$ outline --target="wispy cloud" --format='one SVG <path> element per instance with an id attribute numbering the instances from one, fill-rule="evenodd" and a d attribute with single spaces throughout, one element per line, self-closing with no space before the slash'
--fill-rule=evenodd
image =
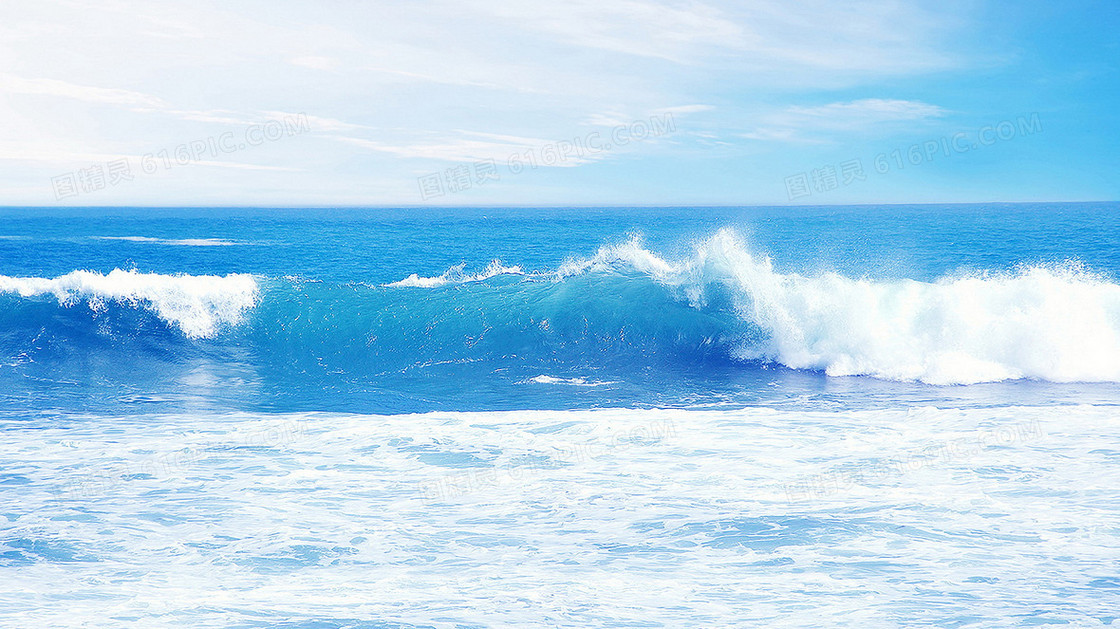
<path id="1" fill-rule="evenodd" d="M 29 95 L 45 95 L 96 103 L 134 107 L 166 108 L 164 101 L 154 96 L 130 90 L 82 85 L 59 80 L 43 78 L 24 78 L 7 74 L 0 74 L 0 92 Z"/>
<path id="2" fill-rule="evenodd" d="M 393 155 L 404 158 L 434 160 L 448 162 L 474 162 L 488 160 L 494 160 L 504 164 L 511 156 L 523 153 L 528 150 L 535 150 L 550 143 L 547 140 L 481 132 L 458 130 L 452 135 L 435 140 L 427 140 L 396 142 L 390 142 L 343 136 L 335 136 L 336 140 L 369 150 Z M 556 165 L 572 166 L 587 162 L 590 158 L 573 159 Z"/>
<path id="3" fill-rule="evenodd" d="M 685 105 L 665 107 L 655 109 L 652 113 L 656 115 L 665 114 L 680 115 L 684 115 L 710 111 L 715 109 L 714 106 L 703 104 L 692 104 L 690 105 Z"/>
<path id="4" fill-rule="evenodd" d="M 583 120 L 583 124 L 590 126 L 612 127 L 625 124 L 632 118 L 624 113 L 616 110 L 592 113 Z"/>
<path id="5" fill-rule="evenodd" d="M 266 120 L 291 120 L 301 117 L 307 120 L 310 130 L 315 133 L 330 132 L 344 132 L 373 129 L 370 126 L 352 123 L 332 118 L 312 115 L 301 112 L 270 111 L 258 112 Z M 258 119 L 253 124 L 258 124 L 262 121 Z"/>
<path id="6" fill-rule="evenodd" d="M 676 62 L 687 62 L 701 50 L 722 47 L 738 48 L 743 40 L 743 29 L 717 9 L 702 2 L 690 2 L 686 6 L 640 0 L 623 0 L 612 2 L 597 0 L 524 0 L 520 2 L 497 2 L 486 0 L 476 0 L 465 3 L 473 10 L 516 23 L 518 27 L 542 33 L 560 43 Z"/>
<path id="7" fill-rule="evenodd" d="M 23 144 L 16 146 L 0 143 L 0 161 L 37 162 L 68 166 L 81 165 L 85 166 L 119 160 L 127 160 L 132 164 L 141 164 L 144 157 L 138 154 L 91 152 L 78 151 L 62 146 L 54 146 L 48 145 L 30 146 Z M 252 171 L 297 171 L 297 168 L 229 161 L 209 160 L 195 160 L 190 164 L 217 168 Z"/>
<path id="8" fill-rule="evenodd" d="M 881 80 L 959 66 L 966 50 L 948 43 L 959 13 L 896 0 L 866 0 L 853 7 L 822 0 L 753 0 L 747 3 L 718 0 L 423 0 L 406 3 L 334 3 L 326 10 L 291 0 L 276 0 L 265 13 L 237 3 L 152 4 L 134 0 L 113 0 L 94 13 L 75 12 L 71 0 L 42 0 L 9 5 L 0 10 L 0 95 L 0 118 L 11 122 L 0 133 L 5 155 L 25 157 L 44 182 L 58 163 L 100 162 L 105 155 L 144 153 L 295 115 L 305 115 L 312 135 L 299 143 L 276 143 L 251 155 L 264 166 L 305 167 L 311 175 L 299 178 L 258 176 L 246 169 L 233 194 L 271 194 L 290 202 L 290 189 L 321 196 L 323 190 L 414 190 L 414 171 L 442 169 L 450 162 L 498 160 L 584 134 L 603 132 L 657 115 L 673 114 L 678 130 L 670 137 L 613 152 L 565 160 L 563 165 L 625 163 L 636 154 L 703 160 L 742 148 L 743 137 L 793 145 L 834 141 L 843 134 L 880 125 L 919 125 L 942 114 L 940 108 L 917 100 L 849 99 L 882 92 Z M 186 170 L 169 174 L 156 194 L 193 199 L 197 191 Z M 574 176 L 549 168 L 550 175 L 494 185 L 493 194 L 519 194 L 551 177 Z M 618 176 L 642 179 L 647 169 L 622 169 Z"/>
<path id="9" fill-rule="evenodd" d="M 948 112 L 941 107 L 918 101 L 890 99 L 862 99 L 846 102 L 837 102 L 816 106 L 791 106 L 779 111 L 762 117 L 762 124 L 741 136 L 750 139 L 768 141 L 818 143 L 822 140 L 814 134 L 823 133 L 863 131 L 888 123 L 920 121 L 943 116 Z"/>
<path id="10" fill-rule="evenodd" d="M 172 116 L 185 121 L 244 126 L 264 123 L 270 120 L 285 119 L 301 115 L 305 117 L 313 130 L 331 132 L 351 131 L 370 128 L 364 125 L 350 123 L 333 118 L 291 112 L 271 111 L 237 111 L 225 109 L 197 110 L 175 108 L 159 97 L 135 91 L 82 85 L 54 79 L 31 79 L 0 73 L 0 92 L 28 95 L 42 95 L 121 107 L 139 113 L 152 113 Z"/>
<path id="11" fill-rule="evenodd" d="M 608 127 L 616 127 L 622 125 L 628 125 L 639 119 L 648 119 L 652 116 L 664 116 L 669 115 L 674 117 L 710 111 L 716 108 L 705 104 L 690 104 L 686 105 L 659 107 L 649 110 L 644 115 L 637 115 L 614 109 L 593 113 L 582 120 L 582 124 L 589 126 Z"/>
<path id="12" fill-rule="evenodd" d="M 295 57 L 289 60 L 290 64 L 300 67 L 314 70 L 331 71 L 339 67 L 340 61 L 332 57 L 313 55 L 308 56 L 303 56 Z"/>
<path id="13" fill-rule="evenodd" d="M 839 102 L 813 107 L 793 106 L 784 111 L 787 117 L 804 121 L 815 120 L 822 121 L 828 124 L 848 127 L 893 121 L 914 120 L 942 116 L 947 112 L 940 107 L 919 101 L 888 99 L 863 99 L 846 102 Z"/>

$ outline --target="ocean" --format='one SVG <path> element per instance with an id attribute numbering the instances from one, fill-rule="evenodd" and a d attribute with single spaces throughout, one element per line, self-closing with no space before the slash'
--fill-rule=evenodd
<path id="1" fill-rule="evenodd" d="M 837 207 L 431 208 L 2 208 L 0 212 L 0 577 L 0 627 L 441 628 L 512 627 L 942 627 L 1111 626 L 1120 613 L 1120 203 L 841 206 Z"/>

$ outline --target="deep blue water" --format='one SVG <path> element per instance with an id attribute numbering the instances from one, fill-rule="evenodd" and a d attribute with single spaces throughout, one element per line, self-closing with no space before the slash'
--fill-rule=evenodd
<path id="1" fill-rule="evenodd" d="M 948 205 L 776 208 L 373 208 L 369 209 L 121 208 L 0 210 L 0 343 L 0 404 L 5 410 L 140 412 L 185 408 L 375 412 L 777 404 L 798 407 L 859 407 L 946 400 L 957 405 L 1115 400 L 1116 361 L 1077 355 L 1085 348 L 1062 337 L 1060 307 L 1104 313 L 1089 323 L 1106 347 L 1120 330 L 1115 293 L 1120 261 L 1120 206 L 1114 203 L 1083 204 Z M 995 298 L 979 305 L 967 286 L 935 288 L 955 278 L 983 276 Z M 951 364 L 941 350 L 996 365 L 991 370 Z M 943 335 L 911 347 L 898 347 L 923 327 Z M 806 308 L 816 312 L 777 331 L 775 322 Z M 105 277 L 116 269 L 131 274 L 92 280 L 67 275 L 86 270 Z M 897 339 L 857 338 L 896 326 Z M 985 327 L 1003 340 L 991 347 L 980 341 Z M 183 275 L 201 278 L 188 288 L 175 283 Z M 415 274 L 413 286 L 390 286 Z M 31 277 L 56 283 L 33 288 Z M 648 267 L 649 255 L 668 267 Z M 1063 364 L 1047 366 L 1046 352 Z"/>

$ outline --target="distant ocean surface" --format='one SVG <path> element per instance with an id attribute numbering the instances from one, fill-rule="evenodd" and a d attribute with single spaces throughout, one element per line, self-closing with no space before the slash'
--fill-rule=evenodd
<path id="1" fill-rule="evenodd" d="M 937 627 L 1110 626 L 1120 609 L 1120 203 L 765 208 L 88 208 L 0 208 L 0 581 L 0 626 L 103 627 L 703 627 L 768 626 Z"/>

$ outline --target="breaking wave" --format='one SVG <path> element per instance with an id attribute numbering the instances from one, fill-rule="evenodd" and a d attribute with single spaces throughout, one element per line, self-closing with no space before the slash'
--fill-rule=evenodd
<path id="1" fill-rule="evenodd" d="M 190 338 L 204 338 L 214 336 L 221 326 L 240 324 L 245 312 L 255 304 L 258 298 L 258 284 L 251 275 L 241 274 L 218 276 L 166 275 L 116 269 L 107 274 L 88 271 L 75 271 L 56 278 L 20 277 L 0 276 L 0 294 L 13 294 L 25 299 L 32 298 L 53 297 L 61 307 L 70 308 L 83 304 L 94 313 L 104 312 L 112 304 L 149 311 Z"/>
<path id="2" fill-rule="evenodd" d="M 0 277 L 0 296 L 9 295 L 5 309 L 25 308 L 0 326 L 21 326 L 24 336 L 8 334 L 7 354 L 25 354 L 37 330 L 59 325 L 56 312 L 26 309 L 22 302 L 51 303 L 72 313 L 84 308 L 93 322 L 110 307 L 148 313 L 189 342 L 203 338 L 252 349 L 254 354 L 308 369 L 374 374 L 433 364 L 480 364 L 493 371 L 516 359 L 528 369 L 566 375 L 530 378 L 535 383 L 593 385 L 599 380 L 575 380 L 568 376 L 609 364 L 621 369 L 638 363 L 726 361 L 747 370 L 770 364 L 840 376 L 861 376 L 944 385 L 1028 379 L 1062 382 L 1120 382 L 1120 285 L 1073 262 L 1054 266 L 1024 266 L 1011 271 L 961 273 L 929 281 L 848 277 L 834 272 L 810 274 L 783 273 L 730 229 L 697 243 L 689 254 L 674 260 L 647 249 L 638 238 L 602 247 L 593 255 L 568 261 L 554 269 L 533 273 L 495 261 L 475 274 L 460 264 L 433 278 L 415 274 L 384 285 L 318 283 L 238 274 L 222 276 L 169 275 L 118 270 L 105 274 L 79 270 L 54 278 Z"/>

